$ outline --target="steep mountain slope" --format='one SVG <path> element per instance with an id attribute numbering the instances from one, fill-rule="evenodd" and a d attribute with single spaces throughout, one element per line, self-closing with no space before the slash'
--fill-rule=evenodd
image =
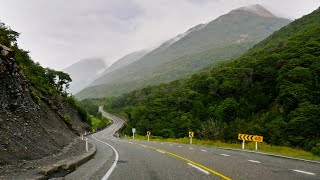
<path id="1" fill-rule="evenodd" d="M 121 58 L 115 62 L 102 73 L 104 75 L 106 75 L 111 72 L 115 70 L 125 66 L 132 63 L 137 60 L 141 58 L 149 52 L 149 50 L 141 50 L 139 51 L 133 52 Z"/>
<path id="2" fill-rule="evenodd" d="M 109 112 L 113 111 L 121 114 L 129 118 L 126 133 L 130 133 L 132 127 L 137 128 L 137 133 L 144 134 L 147 130 L 152 132 L 154 136 L 171 137 L 184 137 L 190 129 L 196 132 L 195 137 L 200 138 L 233 142 L 237 141 L 237 133 L 264 135 L 264 142 L 271 144 L 299 147 L 320 155 L 320 82 L 320 8 L 309 15 L 295 21 L 276 32 L 252 48 L 240 58 L 213 67 L 208 70 L 197 73 L 188 78 L 157 86 L 143 88 L 121 96 L 107 99 L 105 107 Z"/>
<path id="3" fill-rule="evenodd" d="M 165 43 L 158 48 L 152 51 L 137 61 L 125 67 L 119 69 L 101 77 L 92 84 L 96 85 L 85 89 L 76 95 L 77 98 L 112 96 L 120 94 L 147 85 L 170 81 L 190 74 L 213 63 L 238 57 L 248 49 L 275 31 L 289 23 L 289 20 L 275 17 L 270 17 L 265 15 L 267 10 L 258 5 L 234 10 L 229 13 L 218 18 L 208 24 L 196 26 L 180 37 L 178 36 L 176 41 L 171 40 Z"/>
<path id="4" fill-rule="evenodd" d="M 89 125 L 84 122 L 85 118 L 84 114 L 78 111 L 72 100 L 67 97 L 62 91 L 58 91 L 59 88 L 53 87 L 49 82 L 54 82 L 52 78 L 45 69 L 38 64 L 33 62 L 26 51 L 19 49 L 16 45 L 12 45 L 17 37 L 18 34 L 4 26 L 4 24 L 0 23 L 0 118 L 0 166 L 4 165 L 17 163 L 28 160 L 40 159 L 44 157 L 59 153 L 63 147 L 67 146 L 71 142 L 81 133 L 89 129 Z M 60 72 L 60 75 L 66 75 Z"/>
<path id="5" fill-rule="evenodd" d="M 68 92 L 74 94 L 78 92 L 84 88 L 88 85 L 94 80 L 98 78 L 101 74 L 107 67 L 103 59 L 95 58 L 90 58 L 88 59 L 84 59 L 77 62 L 64 69 L 63 71 L 69 74 L 72 80 L 69 87 Z"/>

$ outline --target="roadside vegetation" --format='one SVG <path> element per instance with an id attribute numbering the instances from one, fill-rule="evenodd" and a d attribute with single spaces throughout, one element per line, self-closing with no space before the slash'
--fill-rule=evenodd
<path id="1" fill-rule="evenodd" d="M 97 103 L 97 102 L 88 99 L 84 99 L 86 100 L 79 101 L 79 105 L 83 108 L 88 112 L 91 123 L 91 130 L 96 131 L 103 128 L 107 126 L 111 123 L 111 120 L 110 120 L 103 116 L 101 112 L 99 112 L 99 107 Z"/>
<path id="2" fill-rule="evenodd" d="M 293 148 L 284 146 L 280 146 L 270 145 L 266 143 L 258 143 L 258 152 L 272 153 L 273 154 L 292 157 L 305 159 L 309 160 L 313 160 L 320 161 L 320 156 L 318 156 L 312 153 L 299 148 Z M 229 143 L 218 141 L 203 140 L 197 139 L 193 139 L 192 142 L 196 145 L 210 146 L 215 147 L 228 148 L 237 149 L 241 149 L 241 142 Z M 177 139 L 171 138 L 167 138 L 167 139 L 157 136 L 150 136 L 150 141 L 161 142 L 170 142 L 174 143 L 189 144 L 191 140 L 187 137 Z M 255 143 L 253 142 L 249 142 L 245 144 L 245 150 L 249 150 L 254 151 L 255 149 Z M 142 140 L 146 141 L 147 140 L 147 136 L 135 135 L 135 139 L 138 140 Z M 126 136 L 127 139 L 131 138 L 132 140 L 132 136 Z M 121 138 L 125 138 L 124 137 L 123 133 Z"/>
<path id="3" fill-rule="evenodd" d="M 237 143 L 237 133 L 263 136 L 267 147 L 277 147 L 286 146 L 295 149 L 301 149 L 311 152 L 316 155 L 320 155 L 320 39 L 320 8 L 309 15 L 295 21 L 270 36 L 256 45 L 240 58 L 214 66 L 209 69 L 197 73 L 190 77 L 169 83 L 156 86 L 149 86 L 118 97 L 105 98 L 105 109 L 109 112 L 123 115 L 128 121 L 124 133 L 129 135 L 133 127 L 137 129 L 137 134 L 143 135 L 147 131 L 151 131 L 153 135 L 165 138 L 179 139 L 184 137 L 188 131 L 195 131 L 195 139 L 208 140 L 215 142 L 219 141 L 229 144 Z M 289 148 L 283 152 L 291 153 L 291 149 Z M 272 148 L 277 153 L 281 149 Z"/>
<path id="4" fill-rule="evenodd" d="M 98 112 L 98 106 L 94 106 L 95 110 L 94 111 L 87 101 L 79 102 L 72 96 L 67 93 L 69 86 L 72 81 L 71 77 L 66 73 L 52 69 L 48 68 L 43 68 L 40 64 L 33 61 L 29 55 L 29 52 L 19 48 L 16 41 L 20 34 L 13 30 L 12 30 L 3 23 L 0 22 L 0 44 L 10 48 L 14 51 L 14 59 L 23 73 L 30 82 L 31 86 L 29 92 L 30 96 L 37 105 L 39 105 L 40 101 L 44 100 L 50 103 L 50 97 L 62 97 L 64 101 L 68 102 L 72 106 L 77 110 L 82 120 L 88 123 L 92 130 L 96 130 L 107 125 L 111 122 L 100 115 Z M 64 121 L 69 125 L 72 121 L 70 116 L 65 113 L 62 117 Z"/>

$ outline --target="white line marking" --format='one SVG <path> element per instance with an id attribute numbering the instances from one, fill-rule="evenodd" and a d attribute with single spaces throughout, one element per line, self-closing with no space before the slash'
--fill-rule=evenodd
<path id="1" fill-rule="evenodd" d="M 251 160 L 247 160 L 253 163 L 262 163 L 259 161 Z"/>
<path id="2" fill-rule="evenodd" d="M 206 150 L 202 150 L 200 151 L 207 152 Z"/>
<path id="3" fill-rule="evenodd" d="M 306 174 L 311 175 L 317 175 L 314 173 L 300 170 L 292 169 L 293 171 Z"/>
<path id="4" fill-rule="evenodd" d="M 227 157 L 231 155 L 225 154 L 219 154 L 226 157 Z"/>
<path id="5" fill-rule="evenodd" d="M 211 174 L 209 172 L 201 168 L 190 163 L 187 164 L 193 167 L 206 174 Z"/>
<path id="6" fill-rule="evenodd" d="M 166 152 L 164 152 L 160 150 L 156 150 L 159 152 L 164 154 Z"/>
<path id="7" fill-rule="evenodd" d="M 152 142 L 155 143 L 157 142 Z"/>
<path id="8" fill-rule="evenodd" d="M 141 145 L 143 147 L 147 147 L 145 145 Z"/>
<path id="9" fill-rule="evenodd" d="M 110 147 L 112 148 L 115 153 L 116 157 L 115 156 L 115 160 L 111 167 L 104 176 L 101 180 L 107 180 L 111 174 L 112 172 L 115 168 L 117 164 L 119 157 L 118 153 L 115 148 L 107 143 L 95 138 L 92 134 L 92 138 L 95 139 L 95 140 L 105 144 Z"/>
<path id="10" fill-rule="evenodd" d="M 130 142 L 128 143 L 132 144 L 132 142 Z"/>
<path id="11" fill-rule="evenodd" d="M 178 146 L 180 148 L 183 146 Z"/>
<path id="12" fill-rule="evenodd" d="M 169 144 L 169 146 L 172 146 L 172 144 Z"/>
<path id="13" fill-rule="evenodd" d="M 188 148 L 191 149 L 195 149 L 193 148 Z"/>
<path id="14" fill-rule="evenodd" d="M 160 143 L 163 145 L 165 143 Z"/>

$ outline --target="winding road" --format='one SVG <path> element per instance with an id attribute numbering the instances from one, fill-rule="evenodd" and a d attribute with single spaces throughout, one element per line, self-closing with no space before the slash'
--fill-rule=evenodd
<path id="1" fill-rule="evenodd" d="M 114 179 L 119 180 L 126 179 L 138 179 L 136 180 L 147 179 L 154 180 L 161 179 L 165 180 L 172 179 L 233 179 L 279 179 L 283 180 L 306 179 L 320 179 L 320 163 L 310 162 L 292 159 L 278 157 L 242 151 L 236 151 L 204 146 L 184 144 L 160 142 L 151 142 L 128 139 L 120 139 L 114 136 L 115 131 L 123 125 L 124 121 L 120 118 L 107 113 L 101 110 L 104 116 L 113 120 L 113 124 L 103 130 L 92 135 L 88 136 L 89 142 L 95 144 L 97 148 L 97 152 L 93 159 L 79 167 L 73 172 L 65 177 L 65 179 Z"/>

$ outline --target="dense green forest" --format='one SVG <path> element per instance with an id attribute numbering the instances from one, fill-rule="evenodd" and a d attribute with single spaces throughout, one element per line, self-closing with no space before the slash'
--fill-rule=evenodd
<path id="1" fill-rule="evenodd" d="M 39 102 L 41 98 L 46 95 L 60 96 L 71 105 L 78 110 L 79 114 L 83 120 L 90 124 L 92 129 L 97 129 L 106 125 L 110 122 L 107 120 L 98 113 L 98 106 L 94 106 L 95 110 L 96 111 L 92 111 L 89 107 L 91 107 L 85 101 L 79 102 L 67 93 L 66 91 L 69 87 L 69 84 L 72 80 L 68 74 L 61 71 L 56 71 L 52 69 L 48 68 L 44 68 L 38 63 L 36 63 L 32 60 L 27 51 L 19 48 L 16 41 L 19 35 L 16 31 L 12 30 L 3 23 L 0 22 L 0 44 L 12 49 L 14 53 L 14 60 L 27 78 L 31 84 L 30 91 L 30 95 L 34 101 Z M 66 121 L 70 121 L 70 116 L 65 116 Z M 1 58 L 0 61 L 1 64 Z"/>
<path id="2" fill-rule="evenodd" d="M 156 136 L 181 138 L 187 136 L 187 132 L 191 130 L 196 132 L 194 136 L 198 138 L 231 142 L 237 141 L 237 133 L 264 135 L 264 142 L 274 145 L 283 145 L 303 148 L 316 154 L 320 155 L 320 31 L 320 8 L 309 15 L 295 21 L 270 36 L 250 49 L 246 54 L 239 58 L 199 72 L 188 78 L 156 86 L 149 86 L 118 97 L 105 99 L 105 109 L 110 112 L 118 113 L 129 119 L 124 133 L 130 134 L 132 126 L 137 128 L 138 134 L 144 135 L 148 129 Z"/>
<path id="3" fill-rule="evenodd" d="M 264 39 L 274 32 L 291 22 L 290 20 L 276 17 L 266 17 L 250 12 L 243 10 L 235 10 L 221 16 L 205 25 L 201 24 L 190 29 L 178 40 L 172 39 L 167 41 L 157 48 L 148 53 L 139 59 L 123 67 L 107 72 L 97 79 L 88 87 L 76 94 L 76 97 L 81 99 L 86 98 L 93 98 L 109 96 L 119 96 L 125 93 L 150 85 L 155 85 L 176 80 L 187 76 L 214 63 L 217 63 L 239 57 L 255 44 Z M 260 6 L 256 5 L 260 8 L 267 10 Z"/>

